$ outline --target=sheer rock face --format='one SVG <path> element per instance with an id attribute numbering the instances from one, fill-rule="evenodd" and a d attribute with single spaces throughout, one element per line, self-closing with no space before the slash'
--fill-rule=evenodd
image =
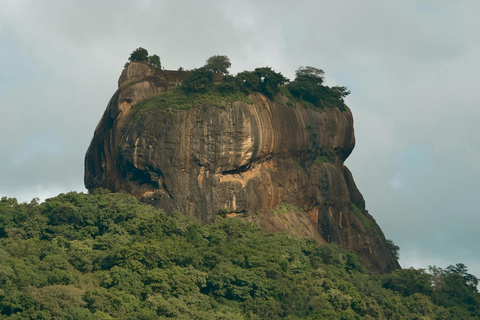
<path id="1" fill-rule="evenodd" d="M 170 112 L 155 110 L 139 115 L 132 112 L 132 106 L 147 97 L 165 91 L 178 75 L 173 72 L 154 70 L 145 63 L 132 63 L 123 72 L 119 81 L 119 88 L 112 98 L 96 130 L 85 159 L 85 184 L 88 189 L 102 187 L 112 191 L 132 194 L 142 201 L 163 209 L 168 213 L 178 210 L 184 214 L 195 216 L 203 223 L 212 222 L 220 210 L 227 208 L 230 216 L 239 215 L 253 219 L 268 232 L 286 231 L 316 239 L 319 243 L 336 242 L 348 249 L 357 251 L 371 271 L 385 273 L 399 268 L 398 263 L 386 246 L 383 233 L 365 209 L 365 203 L 353 180 L 352 175 L 343 163 L 354 148 L 353 118 L 351 112 L 328 108 L 321 112 L 290 102 L 279 94 L 273 102 L 260 93 L 250 95 L 252 105 L 239 101 L 227 106 L 222 110 L 213 106 Z M 319 155 L 329 154 L 328 162 L 322 162 Z"/>

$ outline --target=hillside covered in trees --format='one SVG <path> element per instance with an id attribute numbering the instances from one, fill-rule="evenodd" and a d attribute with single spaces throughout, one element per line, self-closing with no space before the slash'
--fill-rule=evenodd
<path id="1" fill-rule="evenodd" d="M 73 192 L 48 199 L 40 204 L 35 199 L 30 203 L 19 203 L 13 198 L 1 198 L 0 206 L 0 317 L 7 319 L 302 319 L 479 319 L 480 297 L 476 288 L 478 281 L 462 263 L 442 269 L 434 266 L 429 271 L 412 269 L 398 270 L 389 275 L 380 276 L 367 273 L 357 255 L 334 244 L 319 246 L 315 241 L 284 233 L 268 234 L 254 224 L 241 218 L 217 218 L 213 224 L 202 226 L 194 219 L 179 214 L 169 217 L 160 210 L 138 202 L 133 196 L 116 194 L 98 188 L 87 194 Z"/>

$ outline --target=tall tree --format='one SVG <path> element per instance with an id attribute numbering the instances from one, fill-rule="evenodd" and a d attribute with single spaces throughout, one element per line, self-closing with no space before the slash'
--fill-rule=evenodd
<path id="1" fill-rule="evenodd" d="M 300 67 L 296 72 L 296 76 L 295 80 L 288 84 L 289 91 L 296 97 L 311 103 L 320 108 L 329 107 L 339 107 L 341 111 L 346 109 L 343 98 L 350 94 L 350 91 L 345 87 L 338 86 L 330 87 L 323 85 L 324 79 L 324 71 L 320 69 L 310 66 L 306 66 L 304 67 Z"/>
<path id="2" fill-rule="evenodd" d="M 148 51 L 145 49 L 141 47 L 138 48 L 132 52 L 128 60 L 131 62 L 138 61 L 148 61 Z"/>
<path id="3" fill-rule="evenodd" d="M 311 66 L 303 66 L 296 70 L 296 80 L 299 79 L 310 82 L 311 84 L 316 85 L 322 84 L 324 80 L 324 71 L 321 69 L 316 68 Z"/>
<path id="4" fill-rule="evenodd" d="M 275 72 L 269 67 L 265 67 L 261 68 L 255 68 L 254 74 L 258 76 L 260 83 L 261 92 L 268 96 L 269 98 L 273 98 L 279 91 L 278 85 L 279 86 L 283 85 L 289 81 L 289 80 L 280 73 Z"/>
<path id="5" fill-rule="evenodd" d="M 463 278 L 465 285 L 475 292 L 478 292 L 477 288 L 479 281 L 480 280 L 473 275 L 467 272 L 468 270 L 466 265 L 462 263 L 457 263 L 455 266 L 453 265 L 448 266 L 446 269 L 448 273 L 459 275 Z"/>
<path id="6" fill-rule="evenodd" d="M 154 66 L 158 68 L 161 68 L 161 64 L 160 57 L 158 55 L 154 54 L 154 55 L 148 57 L 148 62 L 149 62 Z"/>
<path id="7" fill-rule="evenodd" d="M 320 69 L 313 67 L 309 66 L 303 67 L 303 66 L 296 70 L 296 77 L 294 81 L 290 83 L 288 89 L 296 96 L 300 98 L 315 104 L 318 102 L 318 94 L 319 88 L 322 84 L 324 80 L 324 71 Z"/>
<path id="8" fill-rule="evenodd" d="M 219 73 L 228 74 L 228 68 L 232 67 L 231 66 L 231 63 L 229 58 L 225 55 L 216 55 L 207 59 L 206 63 L 204 67 L 208 70 L 212 71 L 214 73 Z"/>

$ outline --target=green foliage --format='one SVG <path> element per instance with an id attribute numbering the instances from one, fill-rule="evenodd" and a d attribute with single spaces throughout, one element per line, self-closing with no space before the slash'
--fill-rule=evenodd
<path id="1" fill-rule="evenodd" d="M 289 81 L 282 74 L 274 71 L 269 67 L 264 67 L 262 68 L 257 68 L 253 71 L 244 71 L 238 74 L 234 77 L 230 77 L 223 80 L 229 83 L 233 90 L 242 92 L 249 94 L 252 92 L 261 92 L 271 99 L 280 91 L 280 87 Z"/>
<path id="2" fill-rule="evenodd" d="M 186 92 L 182 87 L 178 87 L 166 92 L 155 95 L 141 101 L 134 106 L 134 111 L 137 115 L 159 109 L 171 112 L 178 110 L 184 110 L 194 108 L 199 108 L 206 105 L 213 105 L 220 109 L 225 109 L 226 106 L 237 101 L 243 101 L 250 104 L 253 102 L 243 92 L 225 92 L 218 86 L 207 86 L 203 92 Z M 200 118 L 196 121 L 201 122 Z"/>
<path id="3" fill-rule="evenodd" d="M 264 93 L 267 97 L 272 98 L 279 92 L 279 86 L 283 85 L 288 82 L 288 79 L 284 77 L 281 73 L 274 72 L 270 67 L 264 67 L 262 68 L 255 68 L 254 74 L 258 77 L 259 81 L 260 92 Z"/>
<path id="4" fill-rule="evenodd" d="M 320 155 L 315 158 L 314 163 L 318 165 L 322 165 L 324 163 L 329 162 L 329 158 L 325 155 Z"/>
<path id="5" fill-rule="evenodd" d="M 386 277 L 383 282 L 383 286 L 388 289 L 391 289 L 402 294 L 404 296 L 408 296 L 413 294 L 418 293 L 425 295 L 431 295 L 432 291 L 429 274 L 426 273 L 424 269 L 418 269 L 410 268 L 408 269 L 396 270 Z"/>
<path id="6" fill-rule="evenodd" d="M 253 92 L 260 92 L 272 100 L 280 93 L 287 98 L 286 104 L 293 107 L 295 102 L 301 102 L 304 106 L 319 109 L 338 107 L 342 111 L 346 109 L 343 99 L 350 92 L 344 87 L 328 87 L 323 85 L 323 70 L 312 67 L 301 67 L 296 71 L 296 80 L 285 86 L 290 80 L 268 67 L 257 68 L 253 71 L 244 71 L 234 76 L 228 74 L 228 69 L 231 64 L 227 56 L 216 55 L 209 58 L 204 66 L 188 72 L 180 87 L 183 93 L 176 89 L 162 93 L 139 102 L 136 109 L 144 112 L 157 109 L 167 109 L 171 111 L 177 109 L 188 109 L 202 106 L 206 103 L 212 103 L 221 108 L 235 100 L 250 103 L 248 96 Z M 131 61 L 148 61 L 153 67 L 161 68 L 160 59 L 157 55 L 148 56 L 148 52 L 144 48 L 139 48 L 134 51 L 129 59 Z M 225 74 L 221 81 L 213 82 L 215 73 Z M 135 83 L 127 83 L 123 89 Z M 308 129 L 312 126 L 307 124 Z"/>
<path id="7" fill-rule="evenodd" d="M 147 62 L 154 67 L 160 69 L 161 67 L 160 57 L 156 54 L 149 56 L 147 50 L 141 47 L 139 47 L 131 53 L 130 57 L 128 58 L 129 62 L 127 62 L 124 66 L 124 68 L 128 67 L 128 65 L 132 62 L 137 62 L 142 61 Z"/>
<path id="8" fill-rule="evenodd" d="M 324 80 L 324 71 L 320 69 L 310 66 L 303 66 L 296 70 L 296 78 L 302 78 L 308 80 L 311 84 L 316 85 L 322 84 Z"/>
<path id="9" fill-rule="evenodd" d="M 261 79 L 252 71 L 244 71 L 240 73 L 239 73 L 234 77 L 232 78 L 237 86 L 235 89 L 249 94 L 253 91 L 260 92 L 261 92 L 260 81 Z"/>
<path id="10" fill-rule="evenodd" d="M 284 203 L 283 202 L 279 204 L 279 210 L 283 212 L 293 211 L 297 211 L 299 210 L 294 204 Z"/>
<path id="11" fill-rule="evenodd" d="M 387 247 L 397 260 L 398 258 L 399 260 L 399 253 L 400 247 L 396 245 L 395 244 L 392 240 L 388 239 L 386 239 L 385 243 Z"/>
<path id="12" fill-rule="evenodd" d="M 277 209 L 271 209 L 271 212 L 281 220 L 288 228 L 288 229 L 293 231 L 293 227 L 287 219 L 285 219 L 284 214 L 293 211 L 299 211 L 299 209 L 293 204 L 284 203 L 280 203 Z"/>
<path id="13" fill-rule="evenodd" d="M 155 67 L 160 69 L 161 68 L 161 64 L 160 57 L 158 55 L 154 54 L 154 55 L 148 57 L 148 62 Z"/>
<path id="14" fill-rule="evenodd" d="M 213 73 L 217 73 L 228 74 L 228 68 L 232 67 L 231 66 L 231 63 L 228 57 L 224 55 L 215 55 L 209 58 L 208 58 L 204 67 L 208 70 L 212 71 Z"/>
<path id="15" fill-rule="evenodd" d="M 187 92 L 197 92 L 206 91 L 208 87 L 213 85 L 213 72 L 205 67 L 200 67 L 202 68 L 195 69 L 189 72 L 183 81 L 181 87 Z"/>
<path id="16" fill-rule="evenodd" d="M 40 205 L 35 199 L 30 203 L 19 203 L 13 198 L 0 198 L 0 318 L 5 319 L 241 319 L 479 319 L 479 295 L 474 287 L 478 279 L 468 273 L 465 265 L 459 264 L 443 269 L 432 267 L 431 274 L 415 269 L 398 270 L 388 276 L 373 276 L 364 271 L 360 257 L 333 244 L 318 246 L 315 241 L 283 233 L 268 235 L 254 224 L 243 220 L 218 217 L 215 223 L 202 227 L 195 219 L 175 213 L 173 217 L 166 216 L 162 211 L 140 203 L 132 196 L 111 193 L 98 188 L 87 194 L 72 192 L 49 199 Z M 295 206 L 281 204 L 278 211 L 298 210 Z"/>
<path id="17" fill-rule="evenodd" d="M 296 72 L 296 77 L 294 81 L 290 82 L 287 86 L 288 90 L 292 93 L 292 95 L 301 100 L 309 102 L 318 108 L 323 108 L 327 107 L 332 108 L 337 107 L 341 110 L 347 110 L 343 99 L 351 92 L 346 89 L 348 88 L 339 86 L 329 87 L 323 85 L 324 77 L 324 71 L 314 67 L 308 66 L 306 67 L 300 67 Z"/>
<path id="18" fill-rule="evenodd" d="M 446 272 L 451 275 L 458 275 L 462 277 L 464 283 L 470 290 L 474 292 L 478 292 L 477 288 L 479 281 L 480 280 L 473 275 L 467 272 L 468 270 L 466 266 L 462 263 L 458 263 L 455 265 L 451 265 L 446 268 Z"/>
<path id="19" fill-rule="evenodd" d="M 333 163 L 335 162 L 337 157 L 335 151 L 330 149 L 323 149 L 317 157 L 315 158 L 314 163 L 318 165 L 322 165 L 322 164 L 327 162 L 329 163 Z"/>
<path id="20" fill-rule="evenodd" d="M 439 268 L 435 266 L 429 268 L 431 275 L 431 281 L 433 289 L 432 300 L 437 304 L 455 309 L 455 313 L 462 314 L 462 317 L 458 316 L 458 318 L 464 317 L 461 311 L 462 307 L 470 311 L 474 310 L 478 314 L 480 314 L 480 301 L 477 287 L 478 283 L 478 279 L 473 275 L 468 273 L 467 267 L 461 263 L 449 266 L 445 269 Z"/>
<path id="21" fill-rule="evenodd" d="M 148 61 L 148 51 L 145 49 L 141 47 L 139 47 L 131 53 L 130 57 L 127 59 L 131 62 L 142 61 Z"/>
<path id="22" fill-rule="evenodd" d="M 350 204 L 353 213 L 358 217 L 363 225 L 366 229 L 371 229 L 378 233 L 378 232 L 375 227 L 375 226 L 371 221 L 367 219 L 360 209 L 353 203 Z"/>

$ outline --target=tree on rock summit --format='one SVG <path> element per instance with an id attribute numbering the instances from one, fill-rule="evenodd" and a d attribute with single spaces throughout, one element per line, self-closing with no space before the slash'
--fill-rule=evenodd
<path id="1" fill-rule="evenodd" d="M 154 54 L 154 55 L 148 57 L 148 62 L 154 66 L 154 67 L 161 68 L 161 66 L 160 57 L 158 55 Z"/>
<path id="2" fill-rule="evenodd" d="M 142 61 L 148 61 L 148 51 L 145 49 L 141 47 L 138 48 L 132 52 L 128 60 L 131 62 Z"/>
<path id="3" fill-rule="evenodd" d="M 219 73 L 228 74 L 228 70 L 227 69 L 231 67 L 231 63 L 229 58 L 227 56 L 223 55 L 216 55 L 207 59 L 206 63 L 204 67 L 208 70 L 210 70 L 214 73 Z"/>

